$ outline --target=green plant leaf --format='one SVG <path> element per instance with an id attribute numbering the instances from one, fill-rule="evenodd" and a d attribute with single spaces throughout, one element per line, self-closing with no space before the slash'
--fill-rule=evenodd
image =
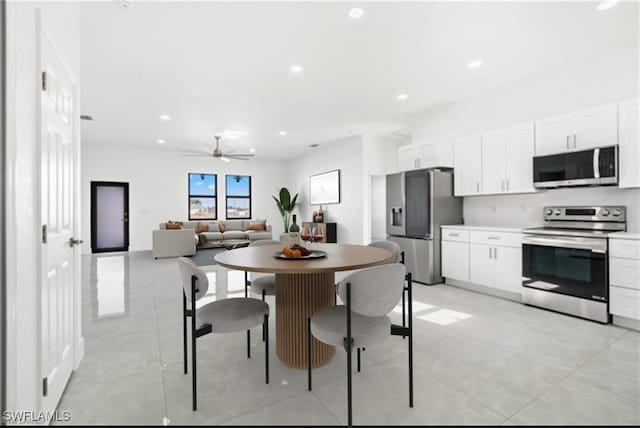
<path id="1" fill-rule="evenodd" d="M 279 196 L 281 205 L 285 211 L 289 211 L 288 207 L 290 206 L 290 200 L 291 202 L 290 194 L 287 188 L 283 186 L 280 190 Z"/>
<path id="2" fill-rule="evenodd" d="M 293 211 L 295 208 L 298 195 L 299 194 L 296 194 L 291 202 L 290 211 Z"/>
<path id="3" fill-rule="evenodd" d="M 282 206 L 282 205 L 278 199 L 274 196 L 272 196 L 272 197 L 276 203 L 278 209 L 282 217 L 283 216 L 285 215 L 285 211 Z"/>

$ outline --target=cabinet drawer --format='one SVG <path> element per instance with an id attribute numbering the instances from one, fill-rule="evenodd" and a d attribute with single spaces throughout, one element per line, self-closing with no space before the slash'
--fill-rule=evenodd
<path id="1" fill-rule="evenodd" d="M 615 315 L 621 316 L 637 320 L 640 320 L 640 290 L 636 290 L 612 286 L 610 288 L 610 312 Z"/>
<path id="2" fill-rule="evenodd" d="M 631 240 L 623 239 L 610 239 L 610 256 L 631 259 L 640 259 L 640 241 Z"/>
<path id="3" fill-rule="evenodd" d="M 465 230 L 455 229 L 448 229 L 442 228 L 442 241 L 469 242 L 469 231 Z"/>
<path id="4" fill-rule="evenodd" d="M 611 256 L 609 260 L 610 266 L 610 281 L 611 285 L 626 287 L 640 290 L 640 260 L 617 258 Z"/>
<path id="5" fill-rule="evenodd" d="M 519 233 L 494 232 L 488 231 L 470 231 L 470 242 L 490 245 L 503 246 L 509 246 L 520 247 L 522 242 L 522 235 Z"/>

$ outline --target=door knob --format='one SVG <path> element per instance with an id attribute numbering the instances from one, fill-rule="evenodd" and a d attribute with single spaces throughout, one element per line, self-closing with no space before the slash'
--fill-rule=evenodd
<path id="1" fill-rule="evenodd" d="M 76 245 L 82 244 L 84 240 L 71 238 L 70 237 L 69 242 L 70 247 L 72 247 Z"/>

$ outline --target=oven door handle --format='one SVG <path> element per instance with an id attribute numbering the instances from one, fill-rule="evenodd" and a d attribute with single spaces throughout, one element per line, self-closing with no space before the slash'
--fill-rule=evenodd
<path id="1" fill-rule="evenodd" d="M 523 238 L 523 245 L 543 246 L 552 247 L 572 249 L 590 250 L 592 252 L 606 254 L 607 250 L 607 244 L 606 240 L 595 238 L 571 237 L 556 238 L 526 235 Z"/>

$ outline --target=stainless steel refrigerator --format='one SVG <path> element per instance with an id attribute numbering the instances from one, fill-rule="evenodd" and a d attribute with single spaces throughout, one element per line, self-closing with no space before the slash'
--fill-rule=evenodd
<path id="1" fill-rule="evenodd" d="M 387 208 L 386 223 L 387 240 L 398 243 L 405 254 L 405 265 L 415 281 L 426 284 L 442 283 L 441 268 L 441 225 L 452 224 L 463 224 L 462 198 L 453 197 L 453 170 L 449 168 L 430 168 L 386 175 L 386 202 Z"/>

